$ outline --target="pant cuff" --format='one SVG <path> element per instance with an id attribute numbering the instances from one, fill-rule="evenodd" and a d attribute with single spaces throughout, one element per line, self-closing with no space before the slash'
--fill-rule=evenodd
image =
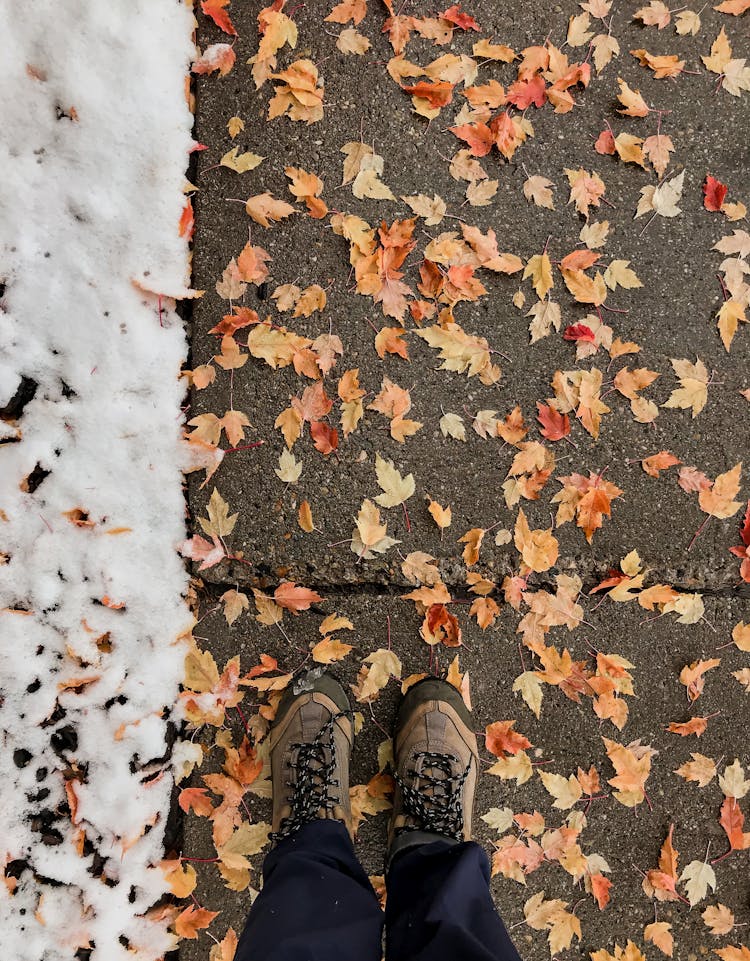
<path id="1" fill-rule="evenodd" d="M 452 846 L 461 842 L 449 836 L 437 833 L 418 830 L 410 830 L 397 835 L 390 847 L 386 861 L 386 870 L 390 867 L 394 859 L 403 852 L 414 847 L 439 841 L 443 842 L 447 845 Z"/>

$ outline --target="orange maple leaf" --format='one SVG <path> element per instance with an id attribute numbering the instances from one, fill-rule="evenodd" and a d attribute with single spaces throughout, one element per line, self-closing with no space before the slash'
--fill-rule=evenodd
<path id="1" fill-rule="evenodd" d="M 659 868 L 648 871 L 644 880 L 644 889 L 647 894 L 651 894 L 647 886 L 651 887 L 657 900 L 664 901 L 678 900 L 680 896 L 676 893 L 678 854 L 673 845 L 674 824 L 672 824 L 661 849 L 659 861 Z"/>
<path id="2" fill-rule="evenodd" d="M 431 107 L 436 108 L 441 108 L 451 102 L 453 93 L 454 85 L 445 81 L 420 81 L 414 85 L 401 87 L 404 91 L 414 96 L 428 101 Z"/>
<path id="3" fill-rule="evenodd" d="M 465 124 L 458 126 L 449 128 L 450 132 L 454 134 L 458 139 L 462 140 L 468 144 L 471 154 L 476 157 L 486 156 L 490 151 L 495 142 L 495 134 L 485 123 L 480 122 L 473 124 Z"/>
<path id="4" fill-rule="evenodd" d="M 681 736 L 688 736 L 694 734 L 699 737 L 706 731 L 709 717 L 696 716 L 685 722 L 671 722 L 666 730 Z"/>
<path id="5" fill-rule="evenodd" d="M 309 609 L 312 604 L 320 602 L 323 598 L 315 591 L 296 585 L 292 582 L 284 581 L 274 590 L 274 600 L 279 606 L 289 610 L 296 614 L 301 611 Z"/>
<path id="6" fill-rule="evenodd" d="M 448 647 L 455 647 L 460 646 L 462 633 L 456 617 L 448 611 L 447 607 L 441 603 L 434 603 L 427 610 L 420 631 L 422 638 L 430 645 L 441 643 Z"/>
<path id="7" fill-rule="evenodd" d="M 192 238 L 195 224 L 194 217 L 194 213 L 191 199 L 187 198 L 179 221 L 178 230 L 179 237 L 185 237 L 189 243 Z"/>
<path id="8" fill-rule="evenodd" d="M 204 908 L 191 904 L 175 919 L 174 925 L 174 929 L 178 936 L 187 939 L 197 939 L 199 930 L 207 928 L 214 919 L 218 916 L 219 912 L 212 912 Z"/>
<path id="9" fill-rule="evenodd" d="M 658 453 L 645 458 L 641 462 L 641 466 L 646 473 L 653 477 L 658 478 L 660 471 L 681 463 L 681 461 L 668 451 L 663 450 Z"/>
<path id="10" fill-rule="evenodd" d="M 691 702 L 696 700 L 703 691 L 705 680 L 705 673 L 710 670 L 720 665 L 720 658 L 712 658 L 708 660 L 699 660 L 683 667 L 679 677 L 681 683 L 686 686 L 688 697 Z"/>
<path id="11" fill-rule="evenodd" d="M 750 833 L 743 832 L 744 824 L 744 815 L 739 806 L 737 799 L 733 797 L 726 797 L 722 805 L 719 822 L 726 834 L 730 845 L 730 851 L 750 849 Z"/>
<path id="12" fill-rule="evenodd" d="M 322 381 L 317 381 L 303 390 L 301 398 L 294 397 L 291 402 L 292 406 L 300 415 L 304 421 L 314 422 L 319 421 L 329 413 L 334 403 L 327 395 Z"/>
<path id="13" fill-rule="evenodd" d="M 187 814 L 192 809 L 198 817 L 202 817 L 210 815 L 214 810 L 206 788 L 193 788 L 183 788 L 179 794 L 178 803 L 181 809 Z"/>
<path id="14" fill-rule="evenodd" d="M 602 526 L 604 516 L 611 516 L 611 501 L 622 495 L 623 491 L 603 478 L 601 474 L 590 473 L 588 478 L 578 474 L 558 478 L 564 489 L 553 497 L 553 503 L 559 503 L 557 518 L 558 525 L 576 516 L 577 525 L 584 531 L 587 541 L 591 544 L 594 532 Z"/>
<path id="15" fill-rule="evenodd" d="M 646 797 L 645 783 L 650 773 L 653 750 L 642 745 L 637 741 L 625 746 L 605 738 L 603 739 L 608 756 L 616 772 L 616 776 L 607 780 L 616 790 L 613 795 L 625 806 L 634 807 L 641 803 Z"/>
<path id="16" fill-rule="evenodd" d="M 612 882 L 599 872 L 590 876 L 592 892 L 600 910 L 604 910 L 610 900 L 610 890 L 612 886 Z"/>
<path id="17" fill-rule="evenodd" d="M 496 721 L 487 726 L 485 734 L 485 746 L 491 753 L 500 758 L 516 754 L 520 751 L 532 746 L 531 742 L 521 733 L 514 730 L 516 720 Z"/>

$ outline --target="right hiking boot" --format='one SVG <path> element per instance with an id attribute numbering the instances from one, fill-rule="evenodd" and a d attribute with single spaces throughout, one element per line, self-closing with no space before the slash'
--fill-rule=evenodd
<path id="1" fill-rule="evenodd" d="M 431 677 L 419 681 L 408 690 L 399 708 L 394 735 L 394 761 L 396 785 L 390 829 L 388 863 L 400 851 L 413 845 L 447 838 L 457 842 L 471 839 L 473 807 L 479 768 L 478 748 L 470 714 L 458 690 L 446 681 Z"/>
<path id="2" fill-rule="evenodd" d="M 352 835 L 352 819 L 349 789 L 349 766 L 354 735 L 352 712 L 346 691 L 336 679 L 325 673 L 319 676 L 314 673 L 293 681 L 280 701 L 270 732 L 270 752 L 273 806 L 271 839 L 274 843 L 294 833 L 305 824 L 315 820 L 326 819 L 342 821 Z"/>

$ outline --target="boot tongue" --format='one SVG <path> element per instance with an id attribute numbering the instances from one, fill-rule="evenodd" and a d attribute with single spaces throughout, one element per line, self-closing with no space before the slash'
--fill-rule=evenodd
<path id="1" fill-rule="evenodd" d="M 447 726 L 447 718 L 443 713 L 433 712 L 426 721 L 425 725 L 426 729 L 427 750 L 432 751 L 439 752 L 445 742 Z"/>
<path id="2" fill-rule="evenodd" d="M 329 712 L 321 705 L 311 700 L 301 711 L 302 741 L 313 741 L 329 718 Z"/>

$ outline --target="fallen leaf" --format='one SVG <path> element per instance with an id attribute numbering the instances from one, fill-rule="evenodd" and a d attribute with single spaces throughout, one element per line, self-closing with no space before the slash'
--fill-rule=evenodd
<path id="1" fill-rule="evenodd" d="M 376 503 L 383 507 L 388 508 L 400 505 L 413 495 L 415 490 L 415 482 L 412 474 L 403 477 L 394 466 L 393 461 L 383 459 L 380 455 L 376 453 L 375 471 L 378 483 L 384 493 L 375 497 Z"/>
<path id="2" fill-rule="evenodd" d="M 691 908 L 705 898 L 709 887 L 713 891 L 716 887 L 716 877 L 713 868 L 707 863 L 694 860 L 687 865 L 680 876 L 680 881 L 684 883 Z"/>
<path id="3" fill-rule="evenodd" d="M 713 779 L 717 772 L 716 765 L 713 759 L 699 753 L 692 752 L 691 755 L 692 760 L 683 764 L 674 772 L 686 780 L 695 782 L 701 787 L 705 787 Z"/>
<path id="4" fill-rule="evenodd" d="M 662 953 L 669 957 L 673 957 L 674 941 L 671 924 L 667 922 L 652 922 L 644 928 L 643 936 L 645 941 L 653 943 Z"/>
<path id="5" fill-rule="evenodd" d="M 311 651 L 312 658 L 317 663 L 328 664 L 336 662 L 341 660 L 348 655 L 353 648 L 352 646 L 344 643 L 333 637 L 326 637 L 314 645 Z"/>
<path id="6" fill-rule="evenodd" d="M 295 212 L 294 208 L 284 201 L 275 199 L 268 191 L 249 198 L 246 202 L 246 212 L 255 222 L 266 228 L 270 227 L 272 221 L 277 222 L 288 217 Z"/>
<path id="7" fill-rule="evenodd" d="M 720 903 L 716 905 L 707 907 L 703 912 L 701 916 L 705 924 L 709 929 L 712 935 L 717 936 L 721 936 L 730 933 L 735 924 L 735 917 L 732 911 L 724 905 Z"/>
<path id="8" fill-rule="evenodd" d="M 315 591 L 297 585 L 292 582 L 283 581 L 275 590 L 273 595 L 275 603 L 295 614 L 309 609 L 311 605 L 320 602 L 323 598 Z"/>

